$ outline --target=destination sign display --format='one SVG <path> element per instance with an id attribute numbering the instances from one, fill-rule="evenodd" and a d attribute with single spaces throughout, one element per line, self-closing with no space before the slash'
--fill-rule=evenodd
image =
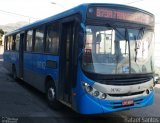
<path id="1" fill-rule="evenodd" d="M 132 22 L 138 23 L 142 24 L 151 25 L 154 23 L 154 17 L 148 14 L 141 12 L 137 11 L 133 11 L 126 9 L 127 10 L 116 9 L 100 7 L 96 7 L 93 9 L 91 10 L 93 11 L 89 10 L 90 13 L 94 14 L 94 17 L 102 18 L 106 18 L 113 19 L 122 20 Z M 93 18 L 93 15 L 92 16 Z"/>

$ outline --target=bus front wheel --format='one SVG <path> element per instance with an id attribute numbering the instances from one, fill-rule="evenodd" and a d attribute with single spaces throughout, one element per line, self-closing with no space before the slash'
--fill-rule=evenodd
<path id="1" fill-rule="evenodd" d="M 58 100 L 57 99 L 56 88 L 54 83 L 53 80 L 51 80 L 47 83 L 46 88 L 46 95 L 49 106 L 54 109 L 57 110 L 60 108 L 60 104 Z"/>

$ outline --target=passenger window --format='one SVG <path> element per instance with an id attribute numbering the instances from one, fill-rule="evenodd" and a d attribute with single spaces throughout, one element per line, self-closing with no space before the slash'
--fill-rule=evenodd
<path id="1" fill-rule="evenodd" d="M 20 34 L 18 34 L 16 35 L 15 44 L 15 50 L 18 51 L 19 51 L 19 46 L 20 38 Z"/>
<path id="2" fill-rule="evenodd" d="M 26 47 L 26 51 L 32 51 L 32 40 L 33 30 L 31 30 L 27 32 L 27 36 Z"/>
<path id="3" fill-rule="evenodd" d="M 8 41 L 8 36 L 6 36 L 4 40 L 4 49 L 7 50 L 9 49 L 7 49 Z"/>
<path id="4" fill-rule="evenodd" d="M 13 37 L 12 35 L 11 43 L 12 41 L 11 46 L 11 50 L 15 51 L 16 47 L 16 41 L 15 43 L 16 39 L 16 35 L 14 35 Z"/>
<path id="5" fill-rule="evenodd" d="M 8 36 L 7 46 L 7 50 L 10 50 L 10 36 Z"/>
<path id="6" fill-rule="evenodd" d="M 59 40 L 59 29 L 58 31 L 59 27 L 58 24 L 50 24 L 47 26 L 47 30 L 46 43 L 46 47 L 45 52 L 50 53 L 52 53 L 54 55 L 58 55 Z"/>
<path id="7" fill-rule="evenodd" d="M 43 52 L 44 47 L 43 46 L 44 32 L 44 28 L 45 30 L 44 26 L 41 27 L 36 29 L 35 37 L 35 41 L 34 50 L 36 52 Z"/>
<path id="8" fill-rule="evenodd" d="M 8 39 L 8 46 L 7 44 L 8 48 L 6 49 L 10 50 L 14 50 L 13 45 L 13 36 L 9 36 Z"/>

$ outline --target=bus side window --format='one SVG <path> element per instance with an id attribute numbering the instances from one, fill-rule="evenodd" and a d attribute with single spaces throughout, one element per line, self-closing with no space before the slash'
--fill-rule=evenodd
<path id="1" fill-rule="evenodd" d="M 19 46 L 20 38 L 20 34 L 17 34 L 15 37 L 15 43 L 14 41 L 15 45 L 16 46 L 14 46 L 16 51 L 19 51 Z"/>
<path id="2" fill-rule="evenodd" d="M 12 43 L 11 47 L 11 50 L 15 51 L 16 47 L 16 41 L 15 43 L 16 37 L 16 35 L 14 35 L 13 34 L 12 39 L 11 43 L 12 41 L 11 45 Z"/>
<path id="3" fill-rule="evenodd" d="M 9 50 L 7 49 L 8 41 L 8 36 L 6 36 L 4 40 L 4 50 Z"/>
<path id="4" fill-rule="evenodd" d="M 12 45 L 13 41 L 13 36 L 12 35 L 8 37 L 8 50 L 13 50 L 13 45 L 12 47 L 13 43 Z"/>
<path id="5" fill-rule="evenodd" d="M 8 36 L 7 45 L 7 50 L 10 50 L 10 36 Z"/>
<path id="6" fill-rule="evenodd" d="M 59 25 L 57 23 L 53 24 L 54 23 L 50 24 L 47 26 L 46 44 L 45 51 L 47 53 L 52 53 L 54 55 L 58 55 L 59 41 Z"/>
<path id="7" fill-rule="evenodd" d="M 42 26 L 38 28 L 37 27 L 35 34 L 35 39 L 34 52 L 43 52 L 44 50 L 44 46 L 43 48 L 44 44 L 43 46 L 44 32 L 45 28 L 46 27 Z"/>
<path id="8" fill-rule="evenodd" d="M 27 30 L 26 42 L 25 46 L 26 44 L 26 46 L 25 50 L 28 51 L 32 51 L 32 40 L 33 30 L 29 30 L 28 32 Z"/>

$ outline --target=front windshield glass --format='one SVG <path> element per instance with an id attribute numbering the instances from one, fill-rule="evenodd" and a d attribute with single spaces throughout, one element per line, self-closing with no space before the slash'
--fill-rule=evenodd
<path id="1" fill-rule="evenodd" d="M 128 30 L 130 43 L 131 57 L 131 67 L 132 73 L 149 73 L 153 71 L 153 55 L 152 57 L 154 47 L 153 44 L 153 32 L 151 31 L 142 29 L 138 30 L 132 29 L 130 29 Z"/>
<path id="2" fill-rule="evenodd" d="M 86 38 L 84 50 L 82 58 L 82 66 L 85 71 L 93 73 L 106 74 L 119 74 L 140 73 L 149 73 L 153 71 L 152 68 L 152 52 L 153 48 L 152 41 L 153 34 L 151 31 L 147 31 L 135 29 L 117 28 L 113 28 L 109 26 L 108 27 L 104 26 L 94 26 L 88 25 L 90 26 L 86 26 Z M 131 59 L 131 62 L 129 62 L 129 59 Z"/>

